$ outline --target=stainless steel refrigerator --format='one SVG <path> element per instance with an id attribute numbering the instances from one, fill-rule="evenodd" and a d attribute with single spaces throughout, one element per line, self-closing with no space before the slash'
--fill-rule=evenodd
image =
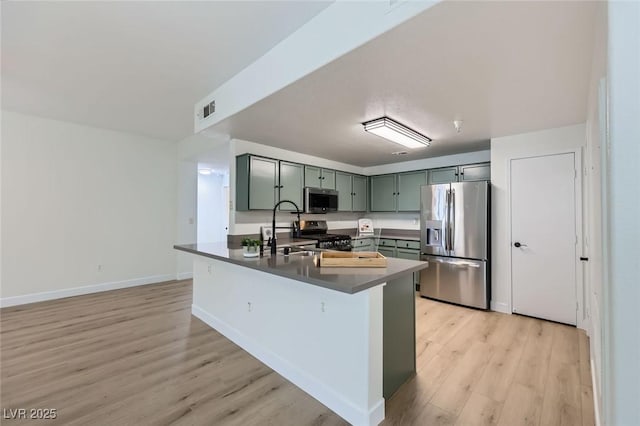
<path id="1" fill-rule="evenodd" d="M 490 183 L 483 181 L 421 186 L 421 260 L 429 262 L 429 267 L 420 272 L 420 296 L 488 310 L 490 298 L 489 230 L 490 216 Z"/>

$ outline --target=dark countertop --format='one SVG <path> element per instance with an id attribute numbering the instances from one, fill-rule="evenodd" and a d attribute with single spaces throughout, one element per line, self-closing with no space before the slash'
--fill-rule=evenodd
<path id="1" fill-rule="evenodd" d="M 194 244 L 174 245 L 175 249 L 186 252 L 223 261 L 326 288 L 350 294 L 356 293 L 397 278 L 403 275 L 424 269 L 428 266 L 427 262 L 417 261 L 395 258 L 387 258 L 387 268 L 323 268 L 316 266 L 317 256 L 302 256 L 294 254 L 287 256 L 279 254 L 273 259 L 265 248 L 265 257 L 247 258 L 243 257 L 241 249 L 228 248 L 227 243 L 205 243 L 203 244 Z"/>

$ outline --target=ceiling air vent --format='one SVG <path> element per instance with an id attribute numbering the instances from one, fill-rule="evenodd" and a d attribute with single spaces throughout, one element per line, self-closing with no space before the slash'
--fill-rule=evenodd
<path id="1" fill-rule="evenodd" d="M 215 101 L 216 100 L 212 101 L 208 104 L 204 106 L 203 111 L 203 118 L 206 118 L 215 112 Z"/>

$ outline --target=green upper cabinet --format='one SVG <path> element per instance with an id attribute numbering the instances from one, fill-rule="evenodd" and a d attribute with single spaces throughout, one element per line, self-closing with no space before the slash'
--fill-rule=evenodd
<path id="1" fill-rule="evenodd" d="M 289 200 L 294 202 L 298 206 L 300 210 L 304 210 L 303 201 L 304 173 L 304 166 L 300 164 L 280 161 L 279 166 L 279 200 Z M 294 207 L 291 204 L 287 203 L 280 206 L 280 210 L 295 211 Z"/>
<path id="2" fill-rule="evenodd" d="M 397 175 L 397 207 L 398 211 L 420 211 L 420 188 L 427 183 L 427 171 L 419 171 L 417 172 L 401 173 Z"/>
<path id="3" fill-rule="evenodd" d="M 297 204 L 299 208 L 303 209 L 304 165 L 246 154 L 236 157 L 236 210 L 240 211 L 253 210 L 271 210 L 278 201 L 284 199 L 290 200 Z M 282 205 L 281 210 L 295 210 L 292 205 Z"/>
<path id="4" fill-rule="evenodd" d="M 441 168 L 437 169 L 432 169 L 428 171 L 429 176 L 428 180 L 429 184 L 442 184 L 454 182 L 458 182 L 458 167 L 454 166 L 454 167 Z"/>
<path id="5" fill-rule="evenodd" d="M 459 166 L 459 181 L 475 181 L 490 180 L 491 176 L 489 163 L 483 163 L 479 164 L 475 164 L 462 166 Z"/>
<path id="6" fill-rule="evenodd" d="M 363 212 L 367 210 L 367 178 L 363 176 L 354 175 L 352 178 L 353 199 L 352 204 L 352 210 L 354 211 Z"/>
<path id="7" fill-rule="evenodd" d="M 490 180 L 490 163 L 478 163 L 480 164 L 463 165 L 459 166 L 434 169 L 429 170 L 429 184 L 442 184 L 461 181 L 473 181 Z"/>
<path id="8" fill-rule="evenodd" d="M 389 175 L 384 175 L 372 176 L 370 179 L 370 189 L 371 211 L 376 212 L 389 212 L 396 211 L 396 174 L 391 174 Z"/>
<path id="9" fill-rule="evenodd" d="M 420 187 L 426 184 L 443 184 L 452 182 L 490 180 L 490 163 L 481 163 L 366 177 L 329 169 L 247 154 L 236 156 L 236 211 L 255 210 L 271 210 L 279 200 L 289 199 L 303 209 L 304 186 L 338 190 L 338 211 L 366 212 L 368 206 L 372 212 L 415 212 L 420 210 Z M 294 211 L 294 207 L 290 205 L 282 205 L 280 210 Z"/>
<path id="10" fill-rule="evenodd" d="M 367 179 L 365 176 L 353 175 L 343 172 L 335 172 L 335 188 L 338 192 L 338 211 L 366 211 L 366 189 Z"/>
<path id="11" fill-rule="evenodd" d="M 237 167 L 236 171 L 238 178 L 238 186 L 236 189 L 236 208 L 239 210 L 272 209 L 276 202 L 278 185 L 277 181 L 278 175 L 278 160 L 252 156 L 242 156 L 237 158 Z"/>
<path id="12" fill-rule="evenodd" d="M 330 189 L 336 190 L 336 171 L 332 170 L 324 169 L 322 169 L 321 174 L 321 188 Z"/>
<path id="13" fill-rule="evenodd" d="M 331 189 L 336 189 L 336 171 L 328 169 L 324 169 L 314 166 L 304 166 L 304 172 L 305 186 L 309 187 Z"/>
<path id="14" fill-rule="evenodd" d="M 335 172 L 335 188 L 338 192 L 338 211 L 352 211 L 353 207 L 353 197 L 352 180 L 352 176 L 353 175 L 341 172 Z"/>
<path id="15" fill-rule="evenodd" d="M 308 166 L 304 165 L 304 186 L 308 187 L 319 188 L 321 187 L 321 168 L 313 166 Z"/>

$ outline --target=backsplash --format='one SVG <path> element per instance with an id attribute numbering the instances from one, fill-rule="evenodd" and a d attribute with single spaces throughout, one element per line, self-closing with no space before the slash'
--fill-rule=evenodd
<path id="1" fill-rule="evenodd" d="M 419 213 L 360 213 L 338 212 L 340 213 L 320 214 L 301 214 L 302 220 L 326 220 L 328 224 L 329 230 L 357 228 L 357 220 L 362 217 L 367 217 L 372 219 L 374 224 L 374 229 L 396 229 L 419 230 Z M 230 231 L 230 235 L 237 235 L 258 233 L 261 226 L 270 226 L 272 219 L 272 211 L 257 211 L 239 212 L 235 212 L 235 224 L 231 224 Z M 278 212 L 276 218 L 277 226 L 291 226 L 292 221 L 296 220 L 296 216 L 287 212 Z"/>

